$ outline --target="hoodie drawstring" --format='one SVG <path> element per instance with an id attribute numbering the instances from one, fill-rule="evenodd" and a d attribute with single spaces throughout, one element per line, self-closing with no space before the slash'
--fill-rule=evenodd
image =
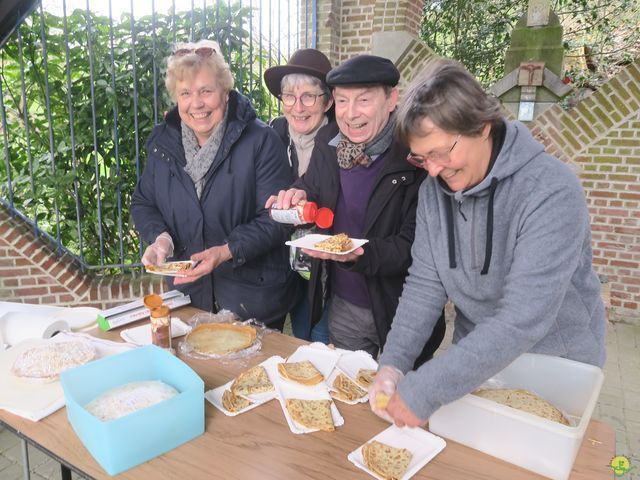
<path id="1" fill-rule="evenodd" d="M 495 194 L 499 181 L 496 177 L 493 177 L 490 184 L 487 214 L 486 234 L 485 257 L 483 266 L 481 271 L 481 275 L 485 275 L 488 273 L 492 257 L 493 239 L 493 234 L 494 200 Z M 451 203 L 454 199 L 448 198 L 445 204 L 446 211 L 447 229 L 449 268 L 457 268 L 455 254 L 455 239 L 453 215 L 453 208 Z M 459 209 L 462 216 L 462 211 Z"/>
<path id="2" fill-rule="evenodd" d="M 498 179 L 494 176 L 491 181 L 488 204 L 487 215 L 486 235 L 485 258 L 483 267 L 481 271 L 481 275 L 484 275 L 488 273 L 492 255 L 493 218 L 494 208 L 493 208 L 495 192 L 498 184 Z"/>
<path id="3" fill-rule="evenodd" d="M 449 197 L 445 203 L 446 208 L 447 224 L 448 247 L 449 261 L 449 268 L 456 268 L 455 249 L 455 238 L 453 220 L 453 209 L 451 203 L 453 200 Z"/>

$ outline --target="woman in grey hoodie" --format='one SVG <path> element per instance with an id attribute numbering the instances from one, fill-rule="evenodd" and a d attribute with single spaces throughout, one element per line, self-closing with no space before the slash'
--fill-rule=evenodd
<path id="1" fill-rule="evenodd" d="M 486 94 L 474 78 L 457 61 L 441 60 L 432 63 L 420 78 L 409 88 L 398 114 L 397 136 L 412 149 L 407 161 L 425 168 L 430 175 L 421 186 L 412 254 L 413 260 L 380 362 L 375 384 L 370 389 L 371 406 L 376 414 L 403 427 L 424 424 L 435 410 L 477 388 L 525 352 L 550 354 L 602 367 L 605 359 L 605 319 L 599 281 L 592 267 L 590 220 L 580 180 L 565 164 L 547 153 L 524 124 L 504 120 L 499 102 Z M 444 353 L 411 372 L 413 362 L 430 334 L 448 298 L 455 304 L 456 315 L 453 345 Z M 392 398 L 385 410 L 376 407 L 376 396 L 383 392 Z"/>

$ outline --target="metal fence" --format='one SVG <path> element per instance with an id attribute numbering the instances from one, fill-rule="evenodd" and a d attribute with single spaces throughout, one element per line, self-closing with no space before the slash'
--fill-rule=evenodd
<path id="1" fill-rule="evenodd" d="M 2 47 L 0 54 L 0 120 L 3 162 L 0 162 L 0 202 L 14 214 L 23 218 L 33 226 L 35 233 L 54 243 L 59 253 L 67 252 L 78 260 L 83 267 L 108 273 L 138 266 L 143 246 L 134 229 L 128 212 L 131 196 L 144 164 L 144 140 L 172 104 L 163 86 L 165 60 L 176 42 L 208 38 L 217 40 L 236 80 L 236 88 L 251 98 L 259 115 L 266 120 L 279 113 L 279 105 L 263 86 L 262 76 L 264 69 L 284 62 L 295 49 L 315 46 L 315 1 L 263 0 L 244 0 L 190 3 L 186 8 L 172 0 L 130 0 L 128 7 L 116 0 L 84 0 L 82 5 L 74 5 L 73 0 L 42 0 Z"/>

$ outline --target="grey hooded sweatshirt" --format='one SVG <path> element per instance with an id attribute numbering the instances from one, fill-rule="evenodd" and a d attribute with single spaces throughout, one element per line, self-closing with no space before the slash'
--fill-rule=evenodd
<path id="1" fill-rule="evenodd" d="M 426 179 L 421 187 L 417 212 L 415 240 L 412 249 L 413 260 L 380 362 L 408 373 L 431 332 L 448 298 L 457 308 L 453 343 L 446 351 L 405 376 L 398 386 L 399 394 L 415 415 L 426 420 L 439 407 L 468 394 L 526 351 L 563 357 L 602 367 L 605 360 L 605 319 L 598 278 L 592 267 L 590 220 L 580 180 L 564 163 L 544 152 L 543 146 L 533 138 L 528 128 L 519 122 L 507 122 L 504 142 L 490 171 L 481 183 L 465 191 L 452 192 L 433 177 Z"/>

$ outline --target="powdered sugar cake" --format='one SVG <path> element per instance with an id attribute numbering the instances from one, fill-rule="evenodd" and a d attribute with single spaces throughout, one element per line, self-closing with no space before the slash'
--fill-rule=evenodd
<path id="1" fill-rule="evenodd" d="M 96 351 L 90 342 L 78 340 L 55 342 L 51 341 L 24 351 L 16 359 L 11 369 L 12 373 L 18 377 L 30 379 L 38 379 L 42 381 L 53 381 L 57 379 L 62 371 L 88 363 L 96 357 Z"/>

